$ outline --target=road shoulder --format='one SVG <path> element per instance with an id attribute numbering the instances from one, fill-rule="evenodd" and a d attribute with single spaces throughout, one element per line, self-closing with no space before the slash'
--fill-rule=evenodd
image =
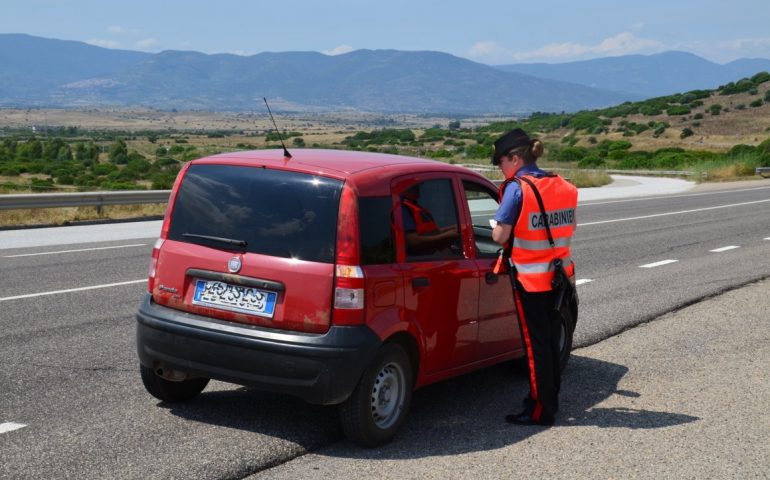
<path id="1" fill-rule="evenodd" d="M 538 478 L 764 478 L 770 468 L 770 412 L 766 406 L 770 393 L 770 315 L 770 280 L 764 280 L 718 296 L 644 324 L 589 347 L 576 350 L 563 380 L 561 410 L 555 427 L 549 429 L 504 425 L 502 417 L 525 391 L 525 383 L 518 379 L 491 397 L 494 405 L 466 405 L 447 416 L 422 408 L 407 420 L 412 424 L 391 445 L 370 451 L 343 441 L 248 478 L 264 478 Z"/>

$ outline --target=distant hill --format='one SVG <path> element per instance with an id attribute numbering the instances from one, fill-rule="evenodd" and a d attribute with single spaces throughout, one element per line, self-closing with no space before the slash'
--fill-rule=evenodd
<path id="1" fill-rule="evenodd" d="M 503 71 L 527 74 L 540 78 L 567 81 L 606 90 L 622 92 L 647 98 L 685 92 L 697 89 L 713 89 L 728 82 L 753 75 L 761 71 L 770 71 L 770 59 L 741 59 L 722 65 L 707 60 L 690 53 L 671 51 L 653 55 L 630 55 L 556 64 L 537 63 L 504 65 L 496 67 Z"/>
<path id="2" fill-rule="evenodd" d="M 37 106 L 71 107 L 76 106 L 142 106 L 163 109 L 252 110 L 261 108 L 261 96 L 271 98 L 277 110 L 358 110 L 389 113 L 472 114 L 524 114 L 535 111 L 555 112 L 604 107 L 637 97 L 566 82 L 535 78 L 526 74 L 509 72 L 439 52 L 410 52 L 390 50 L 359 50 L 344 55 L 330 56 L 312 52 L 264 53 L 247 57 L 226 54 L 208 55 L 196 52 L 167 51 L 154 54 L 105 49 L 78 42 L 44 39 L 26 35 L 0 34 L 0 106 L 22 107 Z"/>

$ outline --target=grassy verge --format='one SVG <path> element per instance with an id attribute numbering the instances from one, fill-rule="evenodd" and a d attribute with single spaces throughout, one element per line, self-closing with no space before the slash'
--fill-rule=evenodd
<path id="1" fill-rule="evenodd" d="M 165 214 L 166 204 L 148 204 L 146 205 L 127 205 L 105 206 L 100 213 L 93 207 L 52 208 L 44 209 L 0 210 L 0 226 L 47 225 L 63 225 L 69 223 L 81 221 L 135 218 L 156 216 Z"/>

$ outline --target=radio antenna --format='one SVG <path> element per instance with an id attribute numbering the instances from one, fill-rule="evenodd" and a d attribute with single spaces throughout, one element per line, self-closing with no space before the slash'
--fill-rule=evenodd
<path id="1" fill-rule="evenodd" d="M 284 156 L 287 158 L 292 158 L 292 156 L 287 149 L 285 145 L 281 134 L 278 128 L 271 111 L 268 103 L 266 97 L 262 97 L 265 103 L 270 117 L 278 135 L 282 146 L 284 151 Z"/>

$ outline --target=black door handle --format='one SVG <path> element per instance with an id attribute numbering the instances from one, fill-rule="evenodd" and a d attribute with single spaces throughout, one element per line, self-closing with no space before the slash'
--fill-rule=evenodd
<path id="1" fill-rule="evenodd" d="M 426 277 L 417 277 L 412 279 L 412 286 L 415 288 L 425 287 L 429 286 L 429 279 Z"/>
<path id="2" fill-rule="evenodd" d="M 498 275 L 490 271 L 485 273 L 485 280 L 487 284 L 493 284 L 497 283 L 498 279 Z"/>

